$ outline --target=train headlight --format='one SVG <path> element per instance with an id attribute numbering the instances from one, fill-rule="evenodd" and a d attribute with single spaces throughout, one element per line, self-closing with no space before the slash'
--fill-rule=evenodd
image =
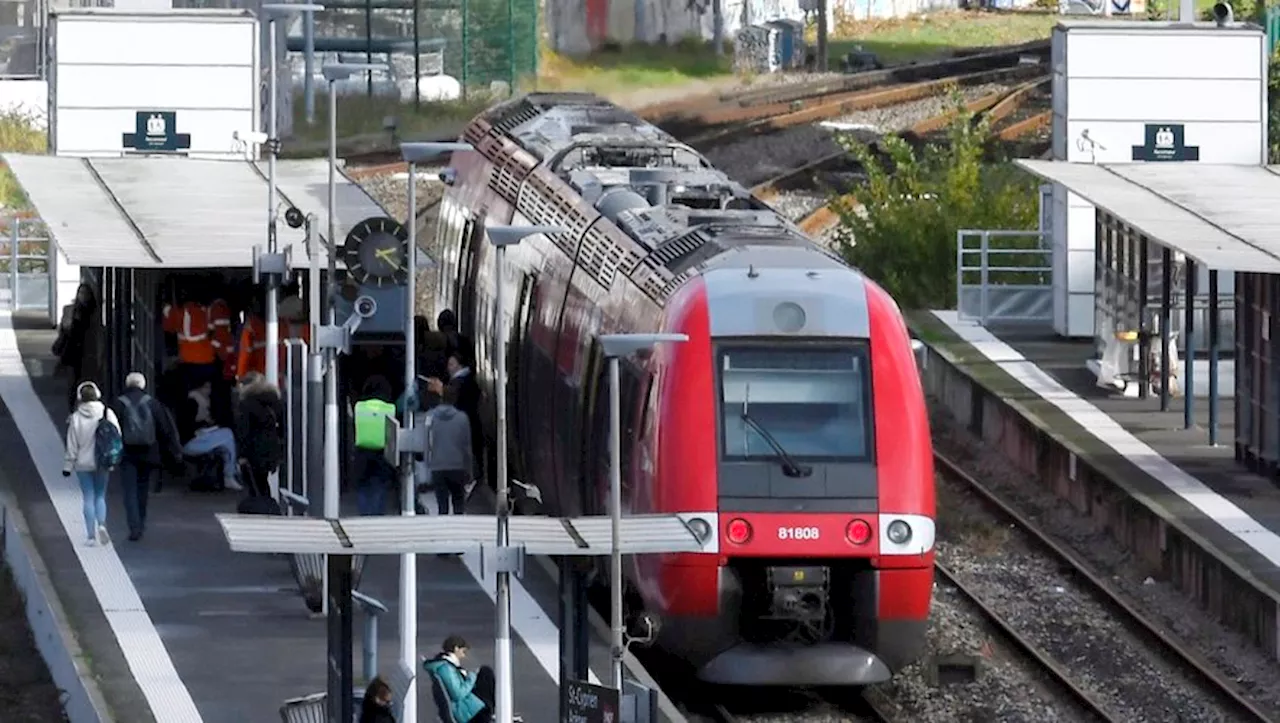
<path id="1" fill-rule="evenodd" d="M 887 537 L 892 543 L 900 545 L 904 544 L 910 540 L 912 535 L 912 531 L 908 523 L 902 520 L 895 520 L 889 524 L 886 531 Z"/>
<path id="2" fill-rule="evenodd" d="M 689 522 L 689 526 L 695 537 L 699 543 L 705 543 L 710 537 L 712 530 L 708 522 L 700 518 L 694 518 Z"/>

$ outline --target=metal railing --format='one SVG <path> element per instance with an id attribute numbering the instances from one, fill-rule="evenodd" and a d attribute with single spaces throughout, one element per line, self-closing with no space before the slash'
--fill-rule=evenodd
<path id="1" fill-rule="evenodd" d="M 11 310 L 46 308 L 49 302 L 49 239 L 47 229 L 39 219 L 29 219 L 18 216 L 8 216 L 0 222 L 0 296 Z"/>
<path id="2" fill-rule="evenodd" d="M 957 232 L 957 311 L 959 318 L 986 325 L 992 323 L 1051 324 L 1053 319 L 1052 275 L 1053 250 L 1045 248 L 1043 233 L 1035 231 L 983 230 L 963 229 Z"/>

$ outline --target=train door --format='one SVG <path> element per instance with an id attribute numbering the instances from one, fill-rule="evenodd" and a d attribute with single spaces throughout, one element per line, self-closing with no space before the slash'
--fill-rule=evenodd
<path id="1" fill-rule="evenodd" d="M 526 445 L 531 439 L 526 429 L 529 410 L 533 408 L 524 398 L 529 386 L 528 369 L 524 368 L 525 360 L 530 359 L 528 336 L 529 323 L 536 294 L 536 277 L 530 273 L 523 276 L 507 346 L 507 370 L 508 388 L 517 390 L 515 395 L 508 394 L 508 407 L 514 422 L 508 427 L 514 432 L 509 449 L 516 450 L 512 474 L 522 479 L 531 479 L 527 476 Z"/>
<path id="2" fill-rule="evenodd" d="M 455 286 L 457 290 L 453 300 L 453 308 L 457 317 L 460 333 L 475 339 L 474 317 L 476 298 L 476 279 L 477 267 L 476 260 L 483 242 L 484 228 L 476 216 L 468 219 L 464 228 L 458 262 Z"/>

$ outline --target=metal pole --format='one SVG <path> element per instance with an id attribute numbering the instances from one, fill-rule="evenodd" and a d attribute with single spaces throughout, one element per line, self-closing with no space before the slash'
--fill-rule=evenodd
<path id="1" fill-rule="evenodd" d="M 517 92 L 516 83 L 515 35 L 514 20 L 514 0 L 508 0 L 508 46 L 507 50 L 509 75 L 508 84 L 509 96 L 513 96 Z M 638 15 L 644 3 L 639 1 L 636 5 Z M 637 23 L 636 35 L 638 38 L 641 25 Z"/>
<path id="2" fill-rule="evenodd" d="M 1162 248 L 1162 290 L 1160 323 L 1161 345 L 1161 372 L 1160 405 L 1161 411 L 1168 411 L 1170 404 L 1170 328 L 1172 320 L 1172 253 L 1170 248 L 1166 246 Z"/>
<path id="3" fill-rule="evenodd" d="M 1208 323 L 1209 369 L 1209 446 L 1218 445 L 1219 421 L 1218 416 L 1219 408 L 1219 331 L 1220 315 L 1218 295 L 1219 279 L 1217 269 L 1209 269 L 1209 318 Z"/>
<path id="4" fill-rule="evenodd" d="M 14 215 L 11 219 L 10 254 L 10 284 L 11 300 L 10 309 L 16 312 L 19 308 L 19 248 L 21 237 L 20 228 L 21 220 Z"/>
<path id="5" fill-rule="evenodd" d="M 275 18 L 273 14 L 268 22 L 270 63 L 269 84 L 269 137 L 267 142 L 268 154 L 268 253 L 277 254 L 276 219 L 277 191 L 276 184 L 276 153 L 278 138 L 277 30 Z M 266 278 L 267 285 L 266 306 L 266 344 L 265 367 L 266 376 L 272 385 L 279 386 L 279 331 L 278 308 L 278 279 L 275 274 L 268 274 Z"/>
<path id="6" fill-rule="evenodd" d="M 724 29 L 723 6 L 723 0 L 712 0 L 713 22 L 713 41 L 716 55 L 721 57 L 724 53 Z"/>
<path id="7" fill-rule="evenodd" d="M 306 235 L 309 254 L 309 300 L 311 327 L 308 370 L 307 397 L 307 474 L 305 486 L 310 516 L 322 517 L 324 507 L 316 502 L 324 498 L 324 477 L 313 474 L 324 468 L 324 423 L 322 415 L 314 413 L 323 406 L 324 356 L 316 344 L 322 322 L 322 312 L 320 288 L 322 280 L 319 261 L 320 241 L 313 225 L 313 217 L 309 214 L 306 218 Z"/>
<path id="8" fill-rule="evenodd" d="M 1140 239 L 1139 266 L 1138 273 L 1139 281 L 1138 318 L 1139 342 L 1139 397 L 1144 400 L 1150 397 L 1149 377 L 1150 373 L 1149 355 L 1150 351 L 1149 326 L 1147 316 L 1147 307 L 1149 292 L 1149 241 L 1144 234 Z"/>
<path id="9" fill-rule="evenodd" d="M 335 520 L 339 515 L 339 429 L 336 357 L 334 350 L 325 350 L 325 360 L 324 419 L 326 431 L 324 442 L 324 517 Z M 334 264 L 336 244 L 334 239 L 336 223 L 335 213 L 336 197 L 336 143 L 337 137 L 336 122 L 337 106 L 334 84 L 331 80 L 329 84 L 329 162 L 328 185 L 328 237 L 330 265 Z"/>
<path id="10" fill-rule="evenodd" d="M 818 4 L 817 43 L 816 54 L 817 70 L 825 73 L 828 69 L 828 25 L 827 18 L 828 0 L 819 0 Z"/>
<path id="11" fill-rule="evenodd" d="M 371 682 L 377 674 L 378 617 L 373 610 L 365 610 L 364 638 L 362 648 L 362 673 L 365 683 Z"/>
<path id="12" fill-rule="evenodd" d="M 496 472 L 497 476 L 497 547 L 508 546 L 509 498 L 507 467 L 506 350 L 503 330 L 500 322 L 494 326 L 496 353 L 495 372 L 495 387 L 497 426 Z M 496 723 L 512 723 L 512 663 L 510 610 L 511 594 L 509 573 L 500 571 L 496 575 L 496 637 L 495 656 L 496 678 Z M 502 272 L 505 259 L 505 247 L 498 244 L 495 248 L 495 295 L 496 319 L 504 319 L 504 284 Z"/>
<path id="13" fill-rule="evenodd" d="M 610 474 L 612 526 L 611 537 L 611 584 L 612 686 L 620 691 L 623 687 L 623 671 L 624 640 L 622 598 L 622 562 L 620 540 L 621 510 L 621 465 L 620 366 L 618 356 L 609 358 L 610 396 L 610 442 L 611 470 Z"/>
<path id="14" fill-rule="evenodd" d="M 1198 270 L 1194 261 L 1189 256 L 1185 262 L 1186 275 L 1185 294 L 1186 306 L 1184 310 L 1184 327 L 1183 331 L 1184 347 L 1183 359 L 1185 367 L 1183 390 L 1184 398 L 1184 429 L 1192 429 L 1195 423 L 1194 414 L 1194 366 L 1195 346 L 1193 341 L 1195 296 L 1196 292 L 1196 274 Z"/>
<path id="15" fill-rule="evenodd" d="M 414 100 L 415 108 L 420 106 L 421 55 L 420 46 L 420 13 L 419 0 L 414 0 L 413 15 L 414 59 Z M 411 208 L 411 218 L 416 218 L 416 209 Z M 411 175 L 411 185 L 413 183 Z"/>
<path id="16" fill-rule="evenodd" d="M 315 47 L 315 15 L 313 11 L 307 11 L 304 18 L 304 91 L 305 117 L 308 125 L 315 125 L 315 96 L 314 79 Z"/>
<path id="17" fill-rule="evenodd" d="M 366 0 L 365 10 L 367 50 L 366 53 L 366 63 L 372 66 L 373 62 L 372 16 L 373 0 Z M 370 68 L 367 72 L 367 93 L 368 97 L 373 97 L 373 72 Z"/>
<path id="18" fill-rule="evenodd" d="M 416 164 L 411 161 L 408 165 L 409 180 L 408 197 L 408 266 L 406 328 L 405 332 L 406 354 L 405 371 L 406 401 L 416 382 L 416 343 L 414 318 L 416 291 L 417 256 L 416 235 Z M 416 554 L 408 553 L 400 557 L 400 638 L 402 662 L 410 669 L 416 668 L 417 642 Z M 402 460 L 401 495 L 402 515 L 415 516 L 415 485 L 413 456 L 407 453 Z M 417 723 L 416 677 L 405 693 L 401 723 Z M 413 430 L 414 412 L 406 402 L 403 412 L 403 428 L 408 431 Z"/>

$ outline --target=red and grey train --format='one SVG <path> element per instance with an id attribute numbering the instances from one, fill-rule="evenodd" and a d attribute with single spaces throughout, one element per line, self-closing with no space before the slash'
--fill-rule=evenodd
<path id="1" fill-rule="evenodd" d="M 474 150 L 454 154 L 438 226 L 438 308 L 455 308 L 464 333 L 475 339 L 478 377 L 492 391 L 495 322 L 507 339 L 511 449 L 521 479 L 539 486 L 548 515 L 606 514 L 609 474 L 607 373 L 597 336 L 616 333 L 683 332 L 689 339 L 622 362 L 623 506 L 630 513 L 679 513 L 707 538 L 708 553 L 635 556 L 626 565 L 629 604 L 662 621 L 657 645 L 688 663 L 708 682 L 736 685 L 852 685 L 883 681 L 922 652 L 931 597 L 935 508 L 932 451 L 925 401 L 908 332 L 896 303 L 877 285 L 822 248 L 692 149 L 628 111 L 588 94 L 532 94 L 495 107 L 473 120 L 463 136 Z M 497 272 L 485 225 L 553 225 L 567 232 L 529 237 L 506 252 L 504 267 Z M 494 319 L 497 284 L 508 300 L 504 319 Z"/>

